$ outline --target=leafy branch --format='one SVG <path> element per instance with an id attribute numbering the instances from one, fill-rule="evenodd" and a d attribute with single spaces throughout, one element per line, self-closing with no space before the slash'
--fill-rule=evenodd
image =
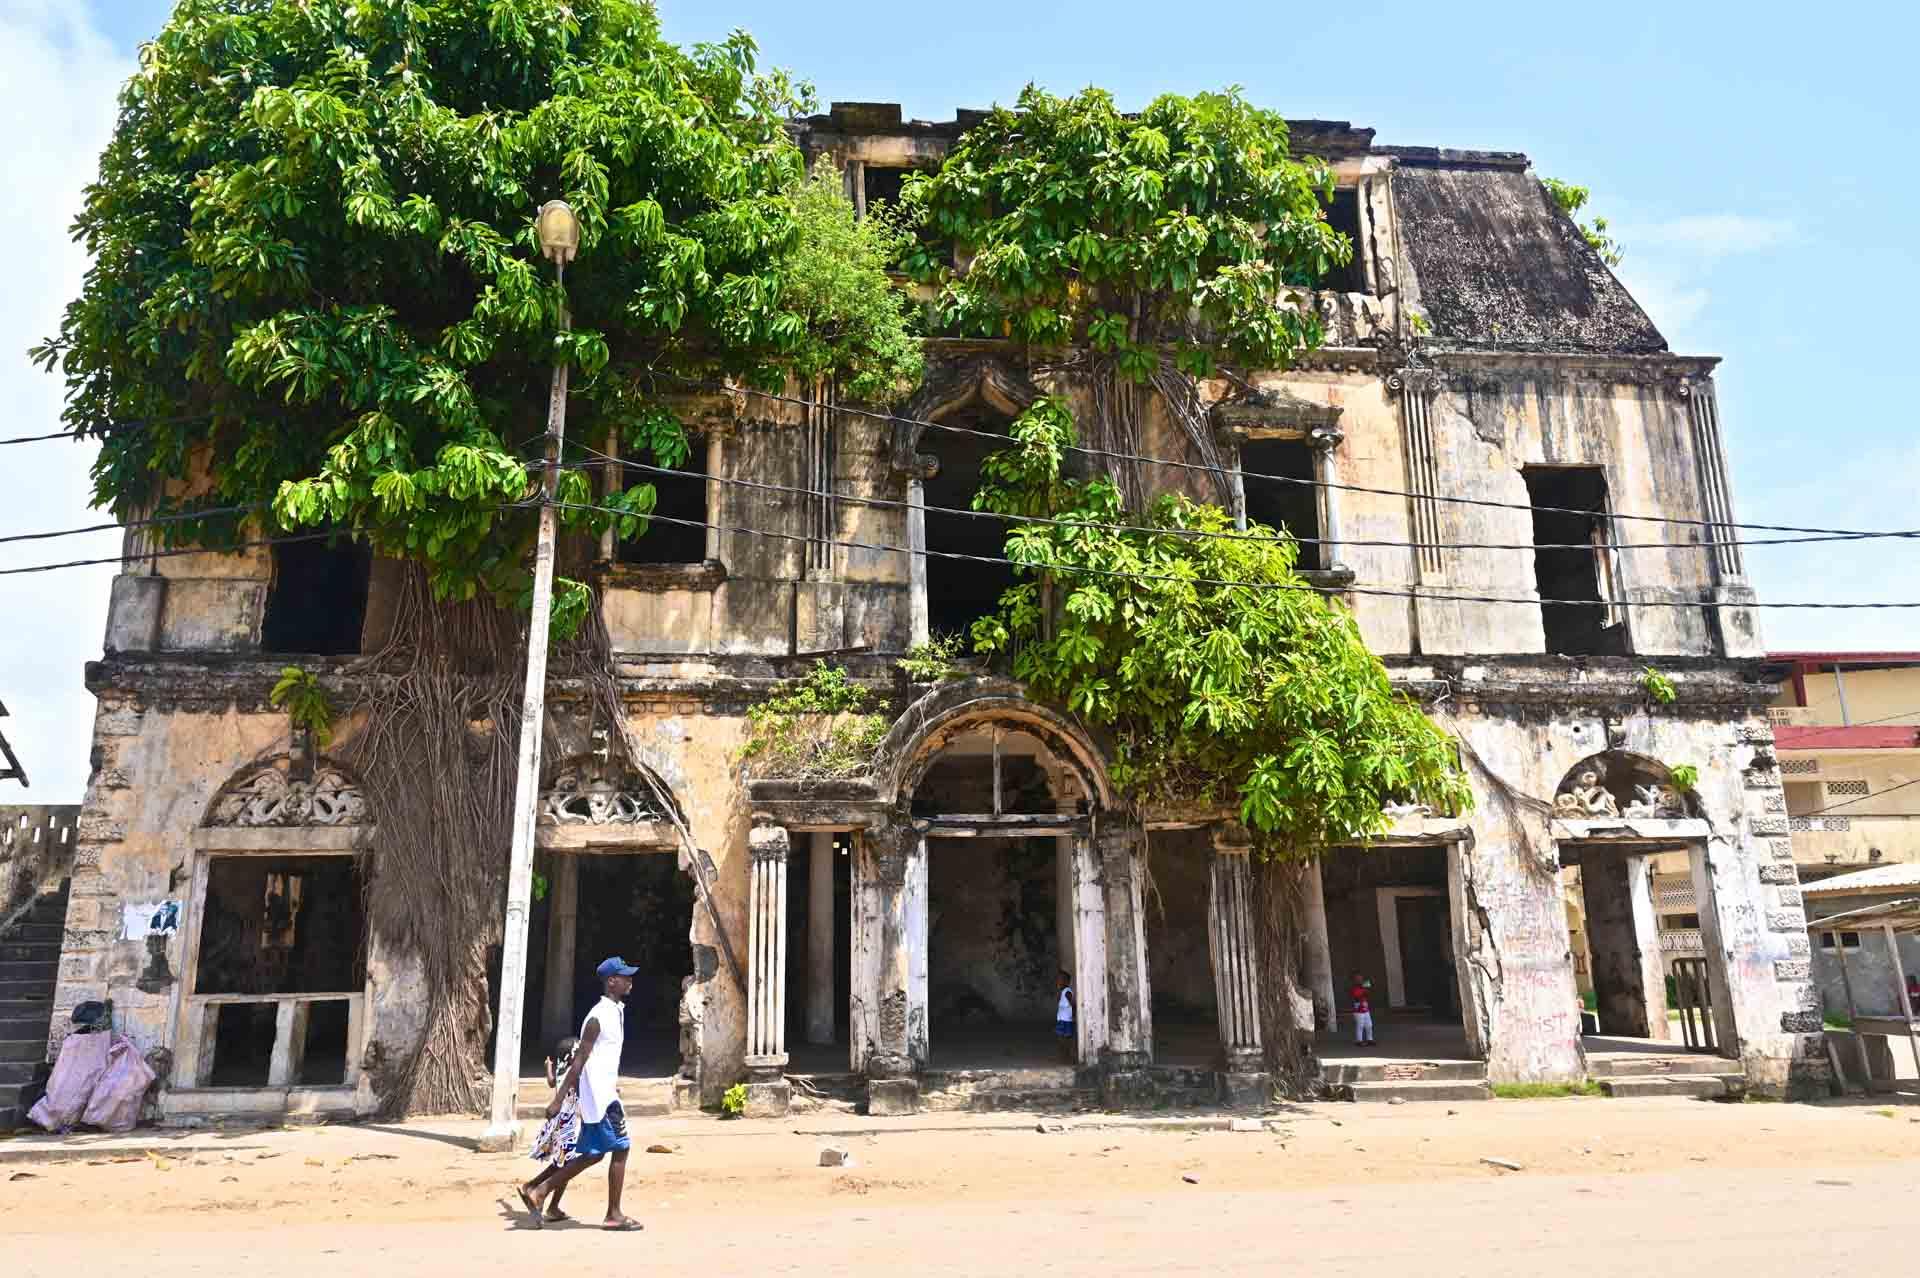
<path id="1" fill-rule="evenodd" d="M 308 732 L 317 748 L 324 749 L 331 743 L 334 714 L 330 698 L 313 673 L 294 666 L 282 668 L 281 676 L 269 694 L 269 705 L 287 712 L 290 723 L 295 729 Z"/>

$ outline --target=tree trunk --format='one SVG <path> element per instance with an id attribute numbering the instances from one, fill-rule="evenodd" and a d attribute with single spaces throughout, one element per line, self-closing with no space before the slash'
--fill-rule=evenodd
<path id="1" fill-rule="evenodd" d="M 1267 1067 L 1278 1090 L 1297 1099 L 1310 1095 L 1320 1073 L 1313 1041 L 1314 1027 L 1312 1001 L 1302 982 L 1305 876 L 1314 866 L 1308 859 L 1270 857 L 1255 861 L 1255 904 L 1259 950 L 1262 1039 Z"/>

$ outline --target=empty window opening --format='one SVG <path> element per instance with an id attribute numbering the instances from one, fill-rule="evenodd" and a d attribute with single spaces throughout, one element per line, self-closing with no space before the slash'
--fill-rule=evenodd
<path id="1" fill-rule="evenodd" d="M 1700 926 L 1700 917 L 1696 912 L 1686 914 L 1671 914 L 1663 916 L 1663 926 L 1670 930 L 1698 930 Z"/>
<path id="2" fill-rule="evenodd" d="M 1259 439 L 1241 444 L 1240 457 L 1248 521 L 1287 531 L 1297 540 L 1299 552 L 1296 567 L 1305 572 L 1322 568 L 1319 489 L 1315 485 L 1315 451 L 1303 440 Z M 1255 478 L 1259 475 L 1277 475 L 1280 479 Z"/>
<path id="3" fill-rule="evenodd" d="M 355 860 L 347 857 L 232 856 L 212 860 L 203 910 L 195 994 L 354 994 L 364 988 L 364 930 L 360 881 Z"/>
<path id="4" fill-rule="evenodd" d="M 998 611 L 1002 594 L 1017 582 L 1011 564 L 981 561 L 1004 559 L 1008 524 L 999 518 L 971 513 L 940 513 L 939 509 L 970 512 L 985 458 L 1003 445 L 1000 441 L 945 431 L 928 433 L 941 464 L 937 474 L 924 482 L 926 544 L 929 551 L 926 566 L 929 625 L 932 633 L 967 636 L 974 620 Z M 957 422 L 968 429 L 1004 432 L 1006 421 L 989 419 Z M 949 557 L 954 554 L 980 557 L 963 560 Z"/>
<path id="5" fill-rule="evenodd" d="M 914 816 L 961 815 L 1040 815 L 1061 813 L 1062 799 L 1056 798 L 1043 761 L 1052 757 L 1038 738 L 1016 731 L 989 725 L 956 736 L 927 770 L 917 786 L 911 807 Z M 1064 803 L 1070 813 L 1077 807 L 1076 795 Z"/>
<path id="6" fill-rule="evenodd" d="M 1857 933 L 1836 933 L 1832 931 L 1821 931 L 1820 936 L 1820 947 L 1825 950 L 1831 950 L 1836 948 L 1836 935 L 1839 939 L 1840 947 L 1847 949 L 1858 949 L 1861 945 L 1861 936 Z"/>
<path id="7" fill-rule="evenodd" d="M 299 1066 L 295 1074 L 296 1081 L 303 1086 L 337 1086 L 345 1084 L 350 1013 L 350 1004 L 344 1000 L 315 1000 L 305 1004 L 306 1025 Z"/>
<path id="8" fill-rule="evenodd" d="M 1541 604 L 1547 652 L 1564 655 L 1626 655 L 1629 635 L 1616 602 L 1619 594 L 1614 577 L 1606 484 L 1599 467 L 1532 467 L 1523 472 L 1531 505 L 1579 512 L 1569 513 L 1538 509 L 1533 512 L 1536 582 L 1540 598 L 1567 602 Z"/>
<path id="9" fill-rule="evenodd" d="M 222 1004 L 217 1007 L 213 1065 L 206 1085 L 217 1087 L 265 1087 L 268 1083 L 277 1029 L 277 1004 L 251 1002 Z"/>
<path id="10" fill-rule="evenodd" d="M 1355 975 L 1371 982 L 1369 1002 L 1377 1026 L 1397 1017 L 1423 1026 L 1408 1032 L 1445 1035 L 1434 1040 L 1429 1050 L 1446 1057 L 1466 1055 L 1452 936 L 1446 848 L 1436 846 L 1337 849 L 1321 861 L 1336 1004 L 1343 1032 L 1329 1045 L 1344 1051 L 1352 1045 L 1351 992 Z M 1377 1029 L 1380 1039 L 1389 1040 L 1388 1030 Z"/>
<path id="11" fill-rule="evenodd" d="M 268 652 L 338 655 L 360 653 L 366 612 L 372 558 L 369 546 L 343 539 L 335 541 L 285 542 L 273 546 L 273 577 L 268 593 L 262 630 L 262 646 Z"/>
<path id="12" fill-rule="evenodd" d="M 1359 212 L 1359 193 L 1356 187 L 1337 187 L 1325 216 L 1332 228 L 1347 237 L 1352 246 L 1352 255 L 1347 265 L 1330 270 L 1318 283 L 1318 288 L 1339 292 L 1362 293 L 1368 292 L 1364 262 L 1366 247 L 1362 236 Z"/>
<path id="13" fill-rule="evenodd" d="M 895 207 L 899 206 L 904 180 L 915 170 L 907 167 L 888 167 L 865 164 L 864 169 L 864 204 L 868 209 L 881 202 Z"/>
<path id="14" fill-rule="evenodd" d="M 670 475 L 641 470 L 626 471 L 629 485 L 652 484 L 656 493 L 654 516 L 639 535 L 622 542 L 618 551 L 621 562 L 637 564 L 694 564 L 706 561 L 709 488 L 705 441 L 694 439 L 689 456 Z"/>
<path id="15" fill-rule="evenodd" d="M 1145 921 L 1156 1062 L 1175 1065 L 1214 1066 L 1222 1055 L 1217 992 L 1209 929 L 1214 853 L 1207 830 L 1155 831 L 1147 844 L 1154 891 L 1145 898 Z"/>

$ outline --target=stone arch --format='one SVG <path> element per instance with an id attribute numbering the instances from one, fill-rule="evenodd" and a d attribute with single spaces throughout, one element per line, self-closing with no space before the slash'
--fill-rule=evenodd
<path id="1" fill-rule="evenodd" d="M 1618 817 L 1644 819 L 1688 819 L 1701 815 L 1697 794 L 1680 792 L 1671 785 L 1669 765 L 1653 757 L 1620 749 L 1611 749 L 1586 756 L 1568 770 L 1555 790 L 1554 815 L 1563 819 L 1590 820 Z"/>
<path id="2" fill-rule="evenodd" d="M 931 765 L 954 738 L 970 730 L 994 723 L 1034 736 L 1053 759 L 1077 781 L 1092 807 L 1101 811 L 1114 806 L 1114 795 L 1104 754 L 1088 734 L 1065 716 L 1028 698 L 1022 686 L 1008 679 L 980 678 L 944 685 L 915 702 L 894 724 L 879 750 L 874 775 L 880 800 L 890 806 L 908 801 Z"/>
<path id="3" fill-rule="evenodd" d="M 954 413 L 976 406 L 986 407 L 1009 418 L 1015 417 L 1041 397 L 1042 392 L 1026 373 L 995 357 L 980 356 L 930 371 L 928 377 L 900 414 L 893 427 L 891 461 L 896 471 L 927 479 L 938 471 L 938 458 L 919 452 L 928 421 L 937 422 Z"/>
<path id="4" fill-rule="evenodd" d="M 287 753 L 241 767 L 221 786 L 207 806 L 199 825 L 206 828 L 354 827 L 370 823 L 363 785 L 358 775 L 344 765 L 325 756 L 297 760 Z"/>

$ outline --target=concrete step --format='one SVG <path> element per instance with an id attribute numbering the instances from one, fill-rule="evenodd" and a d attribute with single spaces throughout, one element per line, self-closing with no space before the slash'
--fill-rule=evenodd
<path id="1" fill-rule="evenodd" d="M 52 994 L 50 990 L 38 996 L 11 996 L 0 993 L 0 1020 L 28 1017 L 48 1018 L 51 1014 Z"/>
<path id="2" fill-rule="evenodd" d="M 1729 1063 L 1726 1058 L 1704 1054 L 1636 1055 L 1620 1055 L 1588 1056 L 1588 1075 L 1596 1080 L 1653 1076 L 1666 1077 L 1676 1076 L 1717 1075 L 1727 1073 Z"/>
<path id="3" fill-rule="evenodd" d="M 1689 1074 L 1676 1076 L 1634 1076 L 1599 1079 L 1602 1091 L 1610 1097 L 1619 1098 L 1661 1096 L 1721 1099 L 1739 1095 L 1744 1090 L 1745 1078 L 1739 1074 Z"/>
<path id="4" fill-rule="evenodd" d="M 969 1070 L 929 1070 L 921 1077 L 921 1099 L 923 1108 L 932 1112 L 988 1111 L 1022 1109 L 1057 1110 L 1093 1105 L 1095 1093 L 1091 1076 L 1084 1077 L 1072 1066 Z"/>
<path id="5" fill-rule="evenodd" d="M 1323 1072 L 1327 1082 L 1338 1085 L 1429 1082 L 1486 1082 L 1488 1069 L 1483 1061 L 1409 1061 L 1359 1063 L 1344 1061 L 1328 1061 L 1323 1063 Z"/>
<path id="6" fill-rule="evenodd" d="M 0 1060 L 0 1084 L 24 1084 L 32 1081 L 35 1071 L 43 1061 L 44 1049 L 40 1056 L 24 1061 L 8 1061 Z"/>
<path id="7" fill-rule="evenodd" d="M 58 938 L 52 941 L 8 942 L 0 945 L 0 966 L 10 966 L 17 963 L 34 964 L 57 962 L 61 949 Z"/>
<path id="8" fill-rule="evenodd" d="M 44 1044 L 48 1037 L 51 1019 L 51 1010 L 50 1006 L 37 1015 L 0 1016 L 0 1041 L 37 1039 Z"/>
<path id="9" fill-rule="evenodd" d="M 47 1046 L 47 1037 L 44 1033 L 36 1038 L 0 1039 L 0 1062 L 38 1062 L 44 1058 Z"/>
<path id="10" fill-rule="evenodd" d="M 30 918 L 16 925 L 7 936 L 8 944 L 49 945 L 57 950 L 63 938 L 63 921 L 41 921 Z"/>
<path id="11" fill-rule="evenodd" d="M 672 1080 L 622 1077 L 618 1086 L 623 1108 L 629 1119 L 660 1116 L 670 1113 L 672 1094 Z M 543 1119 L 552 1094 L 541 1078 L 522 1083 L 517 1099 L 517 1117 L 524 1119 Z"/>
<path id="12" fill-rule="evenodd" d="M 55 986 L 53 980 L 13 980 L 0 977 L 0 1003 L 22 1001 L 45 1002 L 50 1004 Z"/>
<path id="13" fill-rule="evenodd" d="M 1352 1099 L 1357 1102 L 1389 1102 L 1397 1099 L 1406 1102 L 1431 1101 L 1479 1101 L 1492 1099 L 1491 1087 L 1484 1079 L 1473 1081 L 1440 1079 L 1394 1082 L 1383 1081 L 1351 1083 Z"/>
<path id="14" fill-rule="evenodd" d="M 58 963 L 56 958 L 35 962 L 20 962 L 0 963 L 0 993 L 13 994 L 16 987 L 24 988 L 28 987 L 51 989 L 56 982 Z"/>

